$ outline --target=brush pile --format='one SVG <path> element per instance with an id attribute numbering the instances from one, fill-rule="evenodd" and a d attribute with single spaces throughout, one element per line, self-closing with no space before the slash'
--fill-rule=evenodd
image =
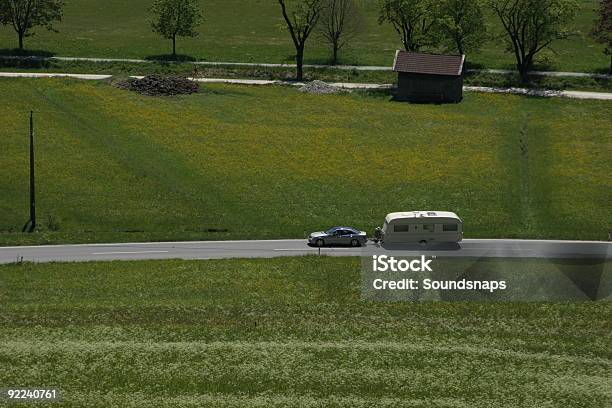
<path id="1" fill-rule="evenodd" d="M 318 80 L 314 80 L 303 85 L 300 89 L 301 92 L 316 94 L 331 94 L 341 92 L 339 88 L 326 83 L 326 82 Z"/>
<path id="2" fill-rule="evenodd" d="M 200 89 L 199 84 L 184 77 L 172 76 L 150 75 L 140 79 L 130 78 L 117 84 L 119 88 L 137 92 L 143 95 L 154 96 L 170 96 L 197 93 Z"/>

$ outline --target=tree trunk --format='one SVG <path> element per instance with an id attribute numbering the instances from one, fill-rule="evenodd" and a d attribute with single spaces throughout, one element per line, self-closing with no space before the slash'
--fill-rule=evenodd
<path id="1" fill-rule="evenodd" d="M 24 38 L 24 34 L 22 33 L 18 33 L 19 41 L 19 50 L 22 51 L 24 50 L 24 44 L 23 40 Z"/>
<path id="2" fill-rule="evenodd" d="M 611 75 L 612 75 L 612 54 L 611 52 L 610 59 L 610 64 L 608 74 Z"/>
<path id="3" fill-rule="evenodd" d="M 464 55 L 464 51 L 462 42 L 459 38 L 455 37 L 456 46 L 458 51 L 459 55 Z"/>
<path id="4" fill-rule="evenodd" d="M 173 45 L 173 51 L 172 55 L 175 60 L 176 56 L 176 35 L 174 35 L 172 39 Z"/>
<path id="5" fill-rule="evenodd" d="M 333 44 L 333 52 L 331 64 L 334 65 L 338 64 L 337 63 L 338 57 L 338 44 Z"/>
<path id="6" fill-rule="evenodd" d="M 521 79 L 522 84 L 528 84 L 529 82 L 529 67 L 527 63 L 524 62 L 520 64 L 517 64 L 517 68 Z"/>
<path id="7" fill-rule="evenodd" d="M 298 81 L 302 81 L 303 79 L 303 47 L 301 47 L 296 50 L 297 51 L 296 56 L 296 80 Z"/>

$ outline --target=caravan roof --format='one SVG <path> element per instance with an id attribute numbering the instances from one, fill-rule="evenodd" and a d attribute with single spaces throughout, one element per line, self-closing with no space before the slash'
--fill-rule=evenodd
<path id="1" fill-rule="evenodd" d="M 452 218 L 461 221 L 461 220 L 456 214 L 452 212 L 442 211 L 413 211 L 409 212 L 397 212 L 391 213 L 386 216 L 386 222 L 390 223 L 395 220 L 402 219 L 416 219 L 439 218 Z"/>

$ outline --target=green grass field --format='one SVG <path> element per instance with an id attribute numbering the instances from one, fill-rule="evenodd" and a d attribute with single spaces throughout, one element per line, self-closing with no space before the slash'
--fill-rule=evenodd
<path id="1" fill-rule="evenodd" d="M 612 223 L 609 207 L 612 196 L 609 155 L 611 143 L 610 104 L 604 101 L 584 101 L 467 93 L 463 103 L 456 105 L 418 105 L 390 102 L 385 94 L 308 95 L 289 87 L 208 86 L 198 95 L 170 98 L 148 98 L 101 83 L 63 80 L 1 80 L 0 193 L 0 243 L 22 243 L 199 239 L 306 237 L 309 232 L 337 224 L 347 224 L 371 231 L 391 210 L 446 209 L 455 211 L 463 218 L 467 237 L 513 237 L 583 239 L 605 239 Z M 27 136 L 29 108 L 36 110 L 38 190 L 37 202 L 41 232 L 32 235 L 19 233 L 28 216 L 28 175 Z"/>
<path id="2" fill-rule="evenodd" d="M 148 11 L 151 1 L 147 0 L 120 1 L 80 0 L 66 3 L 64 21 L 57 25 L 58 33 L 38 29 L 35 36 L 26 39 L 26 48 L 64 56 L 133 58 L 141 58 L 161 55 L 170 53 L 170 43 L 151 32 L 148 20 L 150 16 Z M 206 19 L 198 38 L 180 40 L 178 52 L 203 60 L 258 62 L 287 62 L 294 53 L 289 35 L 280 27 L 283 21 L 276 1 L 219 0 L 202 1 Z M 579 0 L 580 6 L 572 30 L 574 34 L 570 40 L 556 43 L 553 52 L 549 52 L 540 62 L 539 68 L 558 70 L 593 71 L 607 71 L 610 59 L 603 54 L 603 47 L 588 37 L 594 21 L 595 0 Z M 342 55 L 342 63 L 388 65 L 392 63 L 395 49 L 402 46 L 392 27 L 387 25 L 380 26 L 377 22 L 377 1 L 362 1 L 361 5 L 365 16 L 364 30 Z M 468 55 L 472 65 L 496 68 L 512 68 L 514 64 L 512 57 L 496 39 L 487 43 L 480 54 Z M 325 63 L 329 57 L 329 51 L 314 37 L 308 46 L 306 62 Z M 16 36 L 8 26 L 0 28 L 0 53 L 11 53 L 17 42 Z M 490 33 L 493 38 L 499 34 L 500 26 L 493 16 L 489 16 Z"/>
<path id="3" fill-rule="evenodd" d="M 170 261 L 20 265 L 0 266 L 0 365 L 0 383 L 6 386 L 58 386 L 63 394 L 65 407 L 213 406 L 218 407 L 428 407 L 604 407 L 611 396 L 610 302 L 561 303 L 377 303 L 360 301 L 359 260 L 309 257 L 266 260 Z"/>

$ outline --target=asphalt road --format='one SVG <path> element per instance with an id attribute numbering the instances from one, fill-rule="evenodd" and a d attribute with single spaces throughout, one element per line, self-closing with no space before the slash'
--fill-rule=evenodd
<path id="1" fill-rule="evenodd" d="M 0 263 L 11 263 L 19 261 L 45 262 L 62 261 L 93 261 L 159 259 L 185 259 L 264 258 L 318 254 L 318 248 L 308 247 L 305 240 L 252 240 L 250 241 L 214 241 L 139 243 L 93 244 L 39 246 L 0 247 Z M 608 258 L 612 252 L 612 242 L 509 240 L 478 240 L 468 239 L 457 245 L 429 246 L 422 249 L 419 245 L 389 248 L 382 248 L 370 242 L 363 248 L 323 248 L 320 254 L 332 256 L 365 256 L 375 253 L 386 253 L 407 256 L 424 254 L 429 256 L 446 257 L 472 257 L 493 258 L 497 257 L 520 258 Z"/>

